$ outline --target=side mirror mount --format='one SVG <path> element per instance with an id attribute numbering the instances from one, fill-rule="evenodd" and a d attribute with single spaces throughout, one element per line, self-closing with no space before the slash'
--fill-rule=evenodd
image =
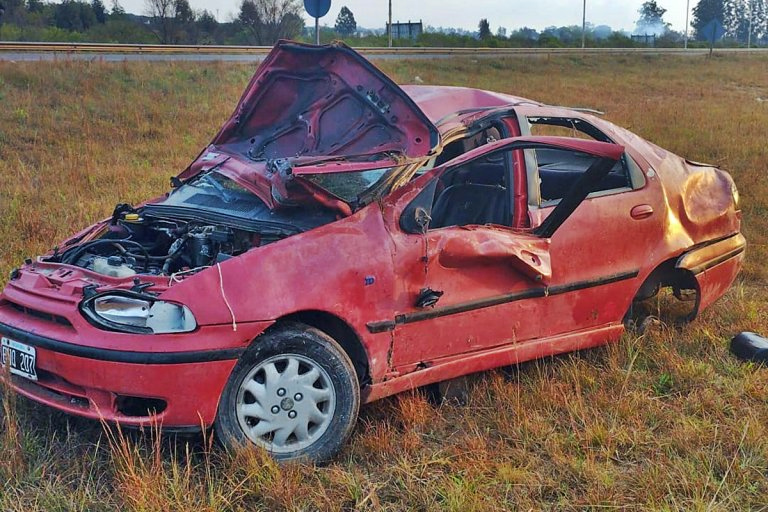
<path id="1" fill-rule="evenodd" d="M 437 182 L 436 178 L 427 183 L 424 187 L 418 194 L 403 210 L 399 221 L 400 227 L 405 233 L 416 234 L 422 234 L 426 232 L 431 218 L 431 209 L 435 193 Z"/>
<path id="2" fill-rule="evenodd" d="M 416 224 L 421 228 L 421 232 L 424 233 L 427 231 L 431 217 L 425 208 L 420 206 L 415 208 L 414 213 L 414 219 Z"/>

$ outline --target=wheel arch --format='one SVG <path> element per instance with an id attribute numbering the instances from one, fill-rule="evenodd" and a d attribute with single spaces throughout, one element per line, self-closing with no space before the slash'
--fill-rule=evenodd
<path id="1" fill-rule="evenodd" d="M 699 284 L 695 274 L 690 270 L 686 268 L 678 266 L 679 256 L 665 260 L 655 267 L 648 275 L 641 285 L 633 298 L 627 315 L 631 313 L 635 303 L 651 298 L 657 295 L 661 288 L 671 287 L 674 290 L 694 290 L 696 294 L 695 304 L 691 313 L 687 316 L 686 321 L 691 321 L 695 319 L 698 314 L 701 300 L 701 292 Z"/>
<path id="2" fill-rule="evenodd" d="M 300 323 L 318 329 L 335 340 L 341 347 L 350 359 L 355 369 L 361 388 L 370 382 L 369 363 L 368 354 L 359 335 L 347 322 L 334 314 L 318 310 L 305 310 L 292 313 L 279 318 L 275 322 L 267 331 L 273 331 L 291 323 Z"/>

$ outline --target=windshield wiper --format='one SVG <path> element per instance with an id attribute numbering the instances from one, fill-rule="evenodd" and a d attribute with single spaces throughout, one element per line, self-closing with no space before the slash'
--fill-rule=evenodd
<path id="1" fill-rule="evenodd" d="M 213 187 L 219 194 L 226 203 L 229 203 L 236 199 L 233 193 L 211 176 L 212 172 L 210 172 L 200 176 L 198 179 L 193 182 L 188 182 L 184 184 L 194 187 L 203 189 L 207 185 Z"/>

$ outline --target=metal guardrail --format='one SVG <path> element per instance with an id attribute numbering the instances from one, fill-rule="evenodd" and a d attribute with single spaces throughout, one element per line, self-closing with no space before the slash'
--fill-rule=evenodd
<path id="1" fill-rule="evenodd" d="M 118 44 L 106 43 L 57 43 L 35 42 L 0 42 L 0 51 L 27 52 L 95 53 L 192 53 L 235 54 L 241 53 L 266 55 L 272 47 L 247 46 L 201 45 Z"/>
<path id="2" fill-rule="evenodd" d="M 82 43 L 12 42 L 0 42 L 0 52 L 92 53 L 161 54 L 230 54 L 266 55 L 273 47 L 257 46 L 213 45 L 181 45 Z M 577 55 L 644 54 L 701 54 L 708 53 L 710 49 L 702 48 L 584 48 L 456 48 L 434 47 L 359 47 L 355 50 L 367 55 L 418 55 L 422 54 L 437 55 L 464 55 L 471 56 L 490 55 L 499 56 L 563 54 Z M 717 53 L 767 53 L 768 48 L 716 48 Z"/>

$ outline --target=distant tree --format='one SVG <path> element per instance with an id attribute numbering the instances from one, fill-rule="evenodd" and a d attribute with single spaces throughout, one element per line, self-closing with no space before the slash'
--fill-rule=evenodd
<path id="1" fill-rule="evenodd" d="M 215 17 L 208 10 L 203 10 L 197 18 L 197 26 L 204 39 L 211 41 L 215 39 L 214 37 L 218 30 L 219 24 Z"/>
<path id="2" fill-rule="evenodd" d="M 657 4 L 656 0 L 648 0 L 643 3 L 638 11 L 640 16 L 636 23 L 635 33 L 640 34 L 650 34 L 663 35 L 669 28 L 669 24 L 664 22 L 663 17 L 667 10 Z"/>
<path id="3" fill-rule="evenodd" d="M 756 41 L 765 36 L 768 29 L 768 20 L 766 16 L 768 13 L 768 0 L 723 0 L 723 24 L 726 30 L 726 35 L 740 42 L 746 43 L 749 38 L 751 28 L 752 41 Z"/>
<path id="4" fill-rule="evenodd" d="M 291 12 L 284 15 L 282 22 L 282 26 L 285 34 L 282 38 L 287 38 L 292 39 L 297 37 L 303 33 L 305 26 L 304 19 L 299 13 Z"/>
<path id="5" fill-rule="evenodd" d="M 625 34 L 619 31 L 614 31 L 605 39 L 605 43 L 607 47 L 616 48 L 628 47 L 632 47 L 633 44 L 632 39 Z"/>
<path id="6" fill-rule="evenodd" d="M 351 10 L 347 7 L 343 5 L 338 15 L 335 24 L 335 29 L 337 33 L 343 36 L 349 36 L 355 33 L 357 27 L 357 23 Z"/>
<path id="7" fill-rule="evenodd" d="M 606 39 L 610 37 L 614 31 L 610 26 L 606 25 L 598 25 L 593 28 L 593 34 L 596 39 Z"/>
<path id="8" fill-rule="evenodd" d="M 692 26 L 694 30 L 696 39 L 701 40 L 706 40 L 708 36 L 702 31 L 706 24 L 715 19 L 722 23 L 724 22 L 724 4 L 723 0 L 699 0 L 698 4 L 693 8 L 692 15 Z"/>
<path id="9" fill-rule="evenodd" d="M 91 7 L 98 23 L 106 23 L 108 17 L 107 14 L 106 8 L 102 0 L 92 0 Z"/>
<path id="10" fill-rule="evenodd" d="M 45 5 L 42 0 L 27 0 L 26 5 L 27 10 L 31 13 L 42 13 L 45 7 Z"/>
<path id="11" fill-rule="evenodd" d="M 145 0 L 145 14 L 151 18 L 150 26 L 152 31 L 156 36 L 161 44 L 172 44 L 175 30 L 176 0 Z"/>
<path id="12" fill-rule="evenodd" d="M 661 36 L 656 37 L 655 42 L 655 47 L 663 48 L 680 47 L 684 40 L 684 33 L 675 31 L 670 29 Z"/>
<path id="13" fill-rule="evenodd" d="M 174 18 L 178 24 L 186 24 L 193 23 L 196 17 L 194 11 L 192 10 L 188 0 L 175 0 L 175 14 Z"/>
<path id="14" fill-rule="evenodd" d="M 96 24 L 96 17 L 90 5 L 84 2 L 76 0 L 64 0 L 62 3 L 53 5 L 53 19 L 56 27 L 66 30 L 80 32 L 86 31 L 92 26 Z"/>
<path id="15" fill-rule="evenodd" d="M 650 0 L 643 3 L 638 11 L 640 16 L 638 23 L 647 24 L 663 23 L 663 17 L 667 10 L 657 4 L 656 0 Z"/>
<path id="16" fill-rule="evenodd" d="M 545 46 L 552 47 L 553 38 L 559 42 L 559 46 L 573 46 L 580 44 L 582 36 L 582 26 L 573 25 L 557 27 L 554 26 L 546 27 L 542 32 L 539 39 L 545 43 L 540 46 Z M 591 25 L 587 22 L 587 40 L 591 41 L 593 38 Z"/>
<path id="17" fill-rule="evenodd" d="M 507 37 L 507 29 L 504 27 L 499 26 L 496 35 L 497 38 L 502 39 L 506 39 Z"/>
<path id="18" fill-rule="evenodd" d="M 24 0 L 2 0 L 2 6 L 3 12 L 0 18 L 4 23 L 18 23 L 23 21 L 26 9 Z"/>
<path id="19" fill-rule="evenodd" d="M 240 11 L 237 20 L 239 24 L 249 32 L 255 44 L 260 45 L 262 40 L 265 36 L 264 33 L 265 31 L 262 27 L 263 23 L 263 15 L 256 3 L 252 0 L 243 0 L 240 7 Z"/>
<path id="20" fill-rule="evenodd" d="M 752 0 L 750 7 L 752 12 L 752 42 L 762 41 L 764 43 L 768 43 L 768 0 Z"/>
<path id="21" fill-rule="evenodd" d="M 198 44 L 198 32 L 196 22 L 197 15 L 192 9 L 188 0 L 175 0 L 175 10 L 173 39 L 175 43 Z"/>
<path id="22" fill-rule="evenodd" d="M 748 8 L 746 0 L 723 0 L 723 24 L 726 31 L 726 36 L 738 40 L 746 41 L 748 29 L 749 18 L 747 12 Z"/>
<path id="23" fill-rule="evenodd" d="M 533 41 L 538 40 L 539 34 L 537 30 L 527 27 L 523 27 L 512 32 L 509 36 L 511 40 L 513 38 L 528 41 Z"/>
<path id="24" fill-rule="evenodd" d="M 110 13 L 110 18 L 120 19 L 124 18 L 126 14 L 125 10 L 120 3 L 119 0 L 112 0 L 112 7 Z"/>
<path id="25" fill-rule="evenodd" d="M 479 33 L 479 39 L 487 39 L 493 36 L 491 32 L 489 23 L 487 19 L 483 17 L 480 21 L 478 25 Z"/>
<path id="26" fill-rule="evenodd" d="M 243 0 L 237 21 L 248 33 L 253 43 L 257 45 L 273 45 L 278 39 L 298 37 L 303 29 L 302 7 L 298 0 Z"/>
<path id="27" fill-rule="evenodd" d="M 539 47 L 550 48 L 556 48 L 564 46 L 561 40 L 556 34 L 546 28 L 542 33 L 539 34 L 538 43 Z"/>
<path id="28" fill-rule="evenodd" d="M 157 38 L 147 25 L 127 17 L 114 17 L 111 16 L 105 24 L 98 24 L 91 28 L 87 33 L 89 40 L 100 42 L 117 43 L 148 44 L 157 42 Z"/>

